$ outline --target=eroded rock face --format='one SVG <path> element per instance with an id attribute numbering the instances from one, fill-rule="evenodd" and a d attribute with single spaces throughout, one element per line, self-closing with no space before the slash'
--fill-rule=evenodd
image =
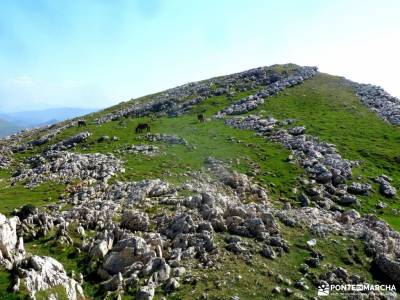
<path id="1" fill-rule="evenodd" d="M 113 248 L 111 252 L 107 255 L 103 264 L 103 268 L 112 275 L 120 273 L 124 274 L 127 270 L 127 268 L 132 267 L 136 262 L 141 264 L 136 266 L 141 269 L 143 265 L 147 263 L 152 257 L 155 257 L 155 252 L 150 250 L 150 248 L 144 239 L 139 237 L 134 237 L 118 241 L 117 243 Z"/>
<path id="2" fill-rule="evenodd" d="M 83 297 L 83 292 L 82 288 L 75 280 L 68 277 L 62 265 L 57 261 L 51 257 L 39 256 L 32 256 L 21 261 L 17 266 L 17 273 L 23 282 L 27 290 L 33 295 L 38 291 L 45 290 L 57 286 L 62 286 L 64 287 L 69 300 L 76 300 L 79 296 Z"/>
<path id="3" fill-rule="evenodd" d="M 17 233 L 17 225 L 19 221 L 18 217 L 14 217 L 7 219 L 4 215 L 0 214 L 0 246 L 1 258 L 8 259 L 12 261 L 14 260 L 14 256 L 17 252 L 17 244 L 18 240 Z"/>

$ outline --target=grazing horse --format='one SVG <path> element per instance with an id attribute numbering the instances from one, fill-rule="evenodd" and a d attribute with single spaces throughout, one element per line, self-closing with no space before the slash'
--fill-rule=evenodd
<path id="1" fill-rule="evenodd" d="M 78 123 L 78 127 L 86 127 L 87 125 L 87 123 L 83 120 L 79 120 Z"/>
<path id="2" fill-rule="evenodd" d="M 136 135 L 138 133 L 142 133 L 144 131 L 148 132 L 150 131 L 150 127 L 149 124 L 145 123 L 139 123 L 136 128 L 135 131 Z"/>
<path id="3" fill-rule="evenodd" d="M 205 121 L 205 117 L 203 113 L 197 115 L 198 120 L 200 123 L 204 123 Z"/>

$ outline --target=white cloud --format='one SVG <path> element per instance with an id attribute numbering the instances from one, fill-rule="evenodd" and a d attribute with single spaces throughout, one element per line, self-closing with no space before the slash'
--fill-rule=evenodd
<path id="1" fill-rule="evenodd" d="M 34 85 L 34 81 L 32 77 L 27 75 L 20 75 L 22 76 L 18 76 L 12 79 L 12 83 L 18 86 L 25 87 L 32 86 Z"/>

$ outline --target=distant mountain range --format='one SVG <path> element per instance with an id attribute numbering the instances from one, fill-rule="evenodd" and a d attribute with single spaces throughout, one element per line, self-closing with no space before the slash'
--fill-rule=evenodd
<path id="1" fill-rule="evenodd" d="M 21 128 L 12 123 L 9 122 L 2 119 L 0 119 L 0 137 L 2 137 L 18 132 Z"/>
<path id="2" fill-rule="evenodd" d="M 48 125 L 56 123 L 67 119 L 72 118 L 90 113 L 95 111 L 99 109 L 72 108 L 53 108 L 49 109 L 33 111 L 26 111 L 7 113 L 0 113 L 0 137 L 4 137 L 8 135 L 13 134 L 17 132 L 22 129 Z"/>

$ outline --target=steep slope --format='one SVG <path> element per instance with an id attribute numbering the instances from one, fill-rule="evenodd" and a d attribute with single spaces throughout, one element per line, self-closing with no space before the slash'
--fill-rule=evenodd
<path id="1" fill-rule="evenodd" d="M 4 271 L 0 275 L 0 286 L 14 286 L 17 293 L 3 292 L 2 298 L 18 298 L 34 292 L 38 299 L 52 295 L 76 299 L 81 294 L 94 299 L 120 297 L 128 299 L 160 299 L 238 299 L 307 298 L 317 296 L 317 286 L 325 284 L 385 283 L 398 285 L 397 249 L 400 244 L 397 195 L 393 192 L 400 187 L 399 128 L 386 121 L 396 120 L 396 104 L 388 114 L 376 113 L 360 94 L 360 85 L 342 78 L 316 72 L 315 68 L 289 64 L 260 68 L 190 84 L 128 102 L 84 117 L 85 123 L 71 120 L 47 128 L 28 131 L 1 142 L 0 173 L 0 211 L 9 217 L 13 210 L 29 203 L 39 208 L 27 207 L 17 212 L 21 221 L 15 228 L 2 221 L 16 235 L 2 246 Z M 138 124 L 149 124 L 150 132 L 135 133 Z M 55 280 L 37 276 L 49 267 Z M 29 284 L 34 274 L 43 283 L 40 287 Z M 52 257 L 62 263 L 65 272 L 47 257 Z M 369 91 L 367 95 L 377 95 L 382 103 L 382 93 Z M 39 268 L 33 262 L 48 262 Z M 25 242 L 24 252 L 17 236 Z M 44 255 L 43 260 L 31 255 Z"/>

